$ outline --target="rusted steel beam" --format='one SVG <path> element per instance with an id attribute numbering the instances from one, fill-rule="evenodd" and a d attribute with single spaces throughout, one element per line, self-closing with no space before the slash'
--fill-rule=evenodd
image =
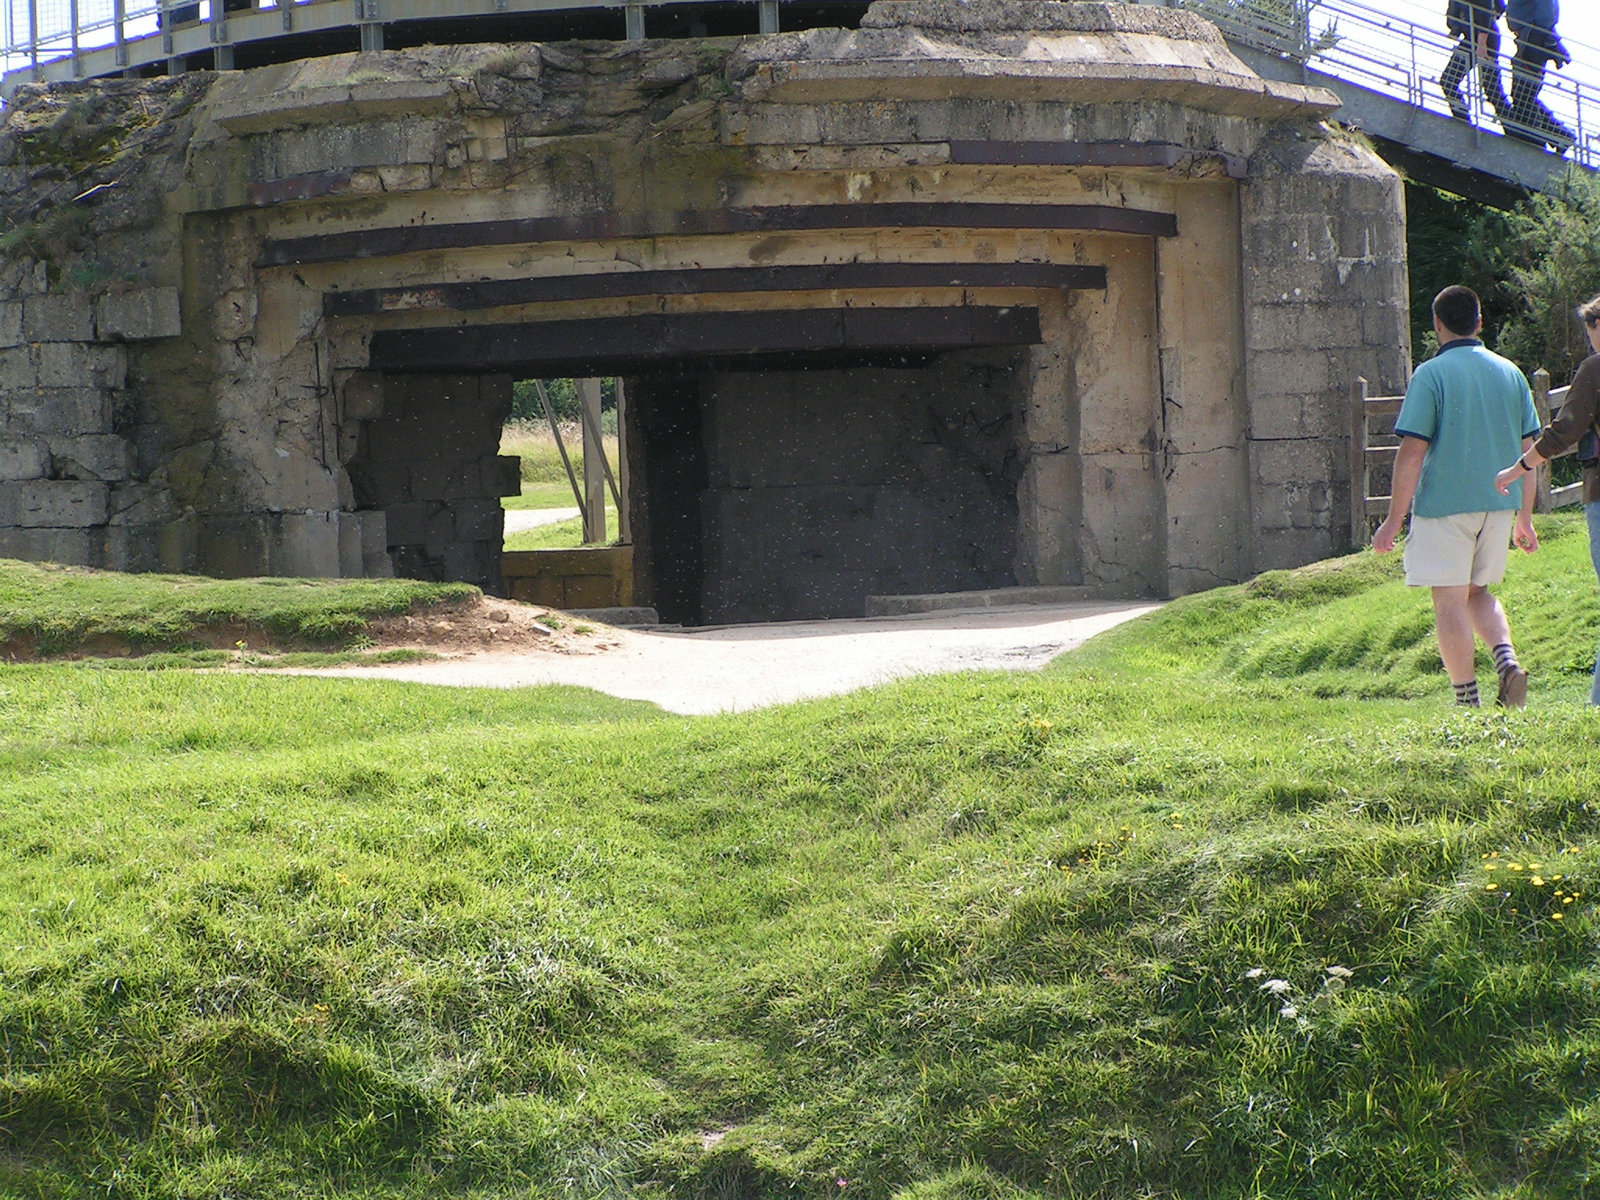
<path id="1" fill-rule="evenodd" d="M 712 361 L 754 364 L 773 355 L 854 353 L 917 354 L 975 347 L 1037 344 L 1041 341 L 1038 310 L 1031 307 L 948 306 L 940 307 L 804 309 L 632 316 L 479 326 L 376 331 L 371 339 L 371 368 L 384 371 L 517 370 L 552 376 L 611 375 Z"/>
<path id="2" fill-rule="evenodd" d="M 908 263 L 850 262 L 818 265 L 630 271 L 333 292 L 323 296 L 324 315 L 335 316 L 436 309 L 463 311 L 528 304 L 641 296 L 784 291 L 826 291 L 852 289 L 1011 288 L 1105 289 L 1107 272 L 1103 266 L 1047 263 Z"/>
<path id="3" fill-rule="evenodd" d="M 1157 143 L 951 140 L 948 144 L 951 164 L 971 165 L 1150 167 L 1168 169 L 1192 161 L 1218 160 L 1227 178 L 1245 178 L 1247 164 L 1241 156 L 1219 152 L 1198 151 L 1178 145 Z"/>
<path id="4" fill-rule="evenodd" d="M 652 215 L 611 213 L 382 228 L 267 241 L 255 265 L 265 267 L 407 255 L 431 251 L 520 244 L 716 234 L 763 233 L 879 228 L 950 228 L 1079 230 L 1159 237 L 1176 236 L 1178 224 L 1174 213 L 1100 205 L 1067 205 L 940 202 L 901 202 L 897 203 L 745 207 L 680 213 L 663 219 Z"/>

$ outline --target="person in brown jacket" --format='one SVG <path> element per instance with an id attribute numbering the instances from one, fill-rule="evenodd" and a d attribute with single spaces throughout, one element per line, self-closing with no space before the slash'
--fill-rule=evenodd
<path id="1" fill-rule="evenodd" d="M 1579 366 L 1560 412 L 1516 463 L 1498 472 L 1495 486 L 1504 493 L 1512 482 L 1536 470 L 1542 464 L 1577 443 L 1582 474 L 1582 501 L 1588 527 L 1591 557 L 1600 578 L 1600 295 L 1578 308 L 1578 315 L 1585 323 L 1593 353 Z M 1600 706 L 1600 650 L 1597 659 L 1589 703 Z"/>

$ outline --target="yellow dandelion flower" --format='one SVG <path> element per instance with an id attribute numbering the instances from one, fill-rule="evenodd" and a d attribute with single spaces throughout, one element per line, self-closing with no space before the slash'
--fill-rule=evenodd
<path id="1" fill-rule="evenodd" d="M 1495 858 L 1499 858 L 1497 850 L 1496 852 L 1491 852 L 1488 857 Z"/>
<path id="2" fill-rule="evenodd" d="M 1560 881 L 1565 877 L 1561 874 L 1555 874 L 1550 877 L 1556 881 Z"/>
<path id="3" fill-rule="evenodd" d="M 1519 871 L 1523 870 L 1523 865 L 1513 862 L 1508 864 L 1510 869 L 1514 871 Z"/>
<path id="4" fill-rule="evenodd" d="M 1569 905 L 1574 902 L 1574 898 L 1571 896 L 1565 896 L 1562 901 L 1563 905 Z"/>
<path id="5" fill-rule="evenodd" d="M 1485 890 L 1492 892 L 1496 890 L 1498 885 L 1494 883 L 1490 883 L 1486 885 Z"/>
<path id="6" fill-rule="evenodd" d="M 1539 887 L 1544 885 L 1545 881 L 1540 875 L 1533 875 L 1530 880 L 1533 886 Z"/>
<path id="7" fill-rule="evenodd" d="M 1558 911 L 1551 914 L 1551 919 L 1559 921 L 1564 919 L 1564 914 Z"/>
<path id="8" fill-rule="evenodd" d="M 1484 869 L 1487 871 L 1494 871 L 1498 869 L 1498 864 L 1492 862 L 1484 864 Z"/>

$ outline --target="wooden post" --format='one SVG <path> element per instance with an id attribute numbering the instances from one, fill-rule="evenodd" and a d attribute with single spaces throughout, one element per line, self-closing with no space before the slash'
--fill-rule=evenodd
<path id="1" fill-rule="evenodd" d="M 581 403 L 583 431 L 582 459 L 585 500 L 583 507 L 583 541 L 587 544 L 603 544 L 606 540 L 605 494 L 606 472 L 604 449 L 600 434 L 601 424 L 601 386 L 599 378 L 586 378 L 576 381 Z"/>
<path id="2" fill-rule="evenodd" d="M 1548 426 L 1551 420 L 1549 394 L 1550 390 L 1550 377 L 1547 370 L 1540 368 L 1533 373 L 1531 382 L 1535 410 L 1541 429 Z M 1534 511 L 1543 513 L 1551 510 L 1551 473 L 1549 463 L 1544 463 L 1537 470 L 1533 484 L 1535 491 Z"/>
<path id="3" fill-rule="evenodd" d="M 619 459 L 616 475 L 618 483 L 617 509 L 619 542 L 631 544 L 631 530 L 629 474 L 627 436 L 627 409 L 625 383 L 621 377 L 615 380 L 616 412 Z"/>
<path id="4" fill-rule="evenodd" d="M 1359 549 L 1367 543 L 1370 533 L 1368 525 L 1367 412 L 1368 381 L 1359 375 L 1350 386 L 1350 541 L 1351 549 Z"/>

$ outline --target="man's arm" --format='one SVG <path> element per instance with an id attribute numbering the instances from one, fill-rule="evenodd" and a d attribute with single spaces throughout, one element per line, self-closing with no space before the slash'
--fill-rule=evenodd
<path id="1" fill-rule="evenodd" d="M 1387 553 L 1393 550 L 1400 527 L 1409 513 L 1420 477 L 1422 465 L 1428 448 L 1428 441 L 1418 437 L 1405 434 L 1398 449 L 1392 477 L 1390 504 L 1387 516 L 1372 537 L 1372 549 L 1378 553 Z"/>
<path id="2" fill-rule="evenodd" d="M 1529 554 L 1538 549 L 1538 538 L 1531 521 L 1535 498 L 1535 477 L 1530 477 L 1523 482 L 1521 505 L 1516 519 L 1513 537 L 1514 544 Z M 1536 443 L 1534 437 L 1524 437 L 1523 442 L 1523 458 L 1519 461 L 1527 461 L 1526 456 Z"/>

